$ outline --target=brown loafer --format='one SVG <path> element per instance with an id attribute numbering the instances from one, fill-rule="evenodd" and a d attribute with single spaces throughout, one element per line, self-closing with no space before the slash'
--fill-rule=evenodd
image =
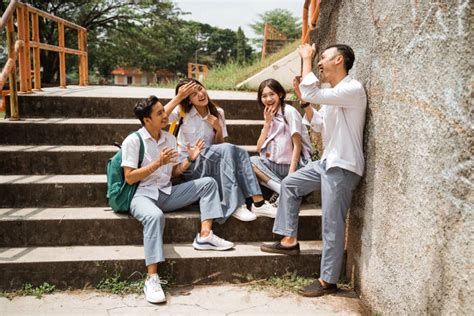
<path id="1" fill-rule="evenodd" d="M 316 281 L 307 286 L 304 287 L 298 290 L 298 293 L 303 296 L 308 297 L 316 297 L 323 296 L 323 295 L 336 293 L 338 291 L 337 284 L 334 284 L 326 283 L 326 285 L 322 285 L 319 280 L 316 280 Z"/>
<path id="2" fill-rule="evenodd" d="M 283 254 L 288 255 L 298 255 L 300 252 L 300 248 L 299 243 L 297 243 L 293 246 L 287 247 L 282 245 L 280 241 L 272 244 L 262 244 L 260 248 L 262 252 L 275 253 Z"/>

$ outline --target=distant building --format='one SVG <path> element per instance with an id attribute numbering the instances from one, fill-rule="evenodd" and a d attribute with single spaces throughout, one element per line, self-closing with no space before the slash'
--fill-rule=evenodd
<path id="1" fill-rule="evenodd" d="M 114 81 L 113 79 L 114 84 L 119 85 L 147 85 L 156 83 L 156 79 L 155 75 L 151 72 L 143 71 L 139 68 L 133 67 L 119 67 L 115 69 L 111 73 L 114 77 Z"/>
<path id="2" fill-rule="evenodd" d="M 159 69 L 155 71 L 156 79 L 157 82 L 168 82 L 176 79 L 176 74 L 170 70 L 166 69 Z"/>

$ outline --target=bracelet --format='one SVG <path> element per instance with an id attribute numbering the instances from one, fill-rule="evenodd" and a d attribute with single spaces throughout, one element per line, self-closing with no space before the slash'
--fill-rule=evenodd
<path id="1" fill-rule="evenodd" d="M 191 163 L 193 163 L 197 160 L 196 159 L 192 160 L 193 159 L 190 159 L 189 155 L 186 159 Z"/>
<path id="2" fill-rule="evenodd" d="M 300 102 L 300 107 L 303 109 L 309 106 L 311 104 L 309 102 L 303 103 Z"/>

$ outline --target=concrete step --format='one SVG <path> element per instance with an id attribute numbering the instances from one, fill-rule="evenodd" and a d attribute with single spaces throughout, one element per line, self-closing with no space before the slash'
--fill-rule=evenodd
<path id="1" fill-rule="evenodd" d="M 57 117 L 72 118 L 79 118 L 83 117 L 94 118 L 135 118 L 133 111 L 135 103 L 142 98 L 138 97 L 133 98 L 127 97 L 122 98 L 100 97 L 48 96 L 36 95 L 20 95 L 19 100 L 20 112 L 23 118 L 53 118 Z M 255 99 L 218 99 L 214 102 L 224 109 L 225 113 L 226 119 L 239 119 L 258 120 L 263 118 L 262 110 Z M 171 98 L 159 98 L 164 106 Z"/>
<path id="2" fill-rule="evenodd" d="M 119 149 L 115 146 L 79 146 L 57 145 L 0 145 L 0 155 L 3 161 L 0 165 L 0 174 L 6 175 L 23 174 L 43 175 L 48 174 L 105 174 L 107 160 Z M 256 146 L 242 146 L 239 147 L 246 149 L 251 156 L 255 154 Z"/>
<path id="3" fill-rule="evenodd" d="M 39 119 L 27 119 L 19 121 L 0 120 L 0 135 L 5 135 L 0 140 L 0 144 L 11 145 L 48 145 L 52 144 L 61 145 L 112 145 L 116 142 L 121 143 L 128 134 L 140 128 L 140 122 L 136 119 L 101 119 L 79 118 L 76 119 L 58 118 Z M 228 142 L 240 145 L 251 145 L 256 144 L 259 135 L 263 124 L 263 120 L 226 120 L 229 137 Z"/>
<path id="4" fill-rule="evenodd" d="M 47 282 L 61 288 L 82 288 L 87 285 L 95 285 L 103 279 L 118 274 L 124 279 L 137 279 L 145 271 L 143 246 L 91 246 L 0 248 L 0 289 L 20 288 L 24 283 L 40 284 Z M 257 278 L 264 278 L 289 272 L 297 271 L 298 275 L 311 276 L 319 269 L 321 255 L 321 241 L 302 241 L 300 244 L 302 251 L 299 256 L 292 256 L 264 253 L 259 250 L 261 242 L 251 243 L 238 243 L 235 249 L 221 252 L 213 251 L 197 251 L 193 249 L 191 243 L 179 244 L 165 244 L 165 256 L 167 260 L 159 266 L 159 274 L 168 275 L 174 284 L 210 284 L 224 281 L 237 283 Z"/>
<path id="5" fill-rule="evenodd" d="M 4 175 L 0 176 L 0 208 L 35 208 L 42 207 L 47 208 L 70 207 L 107 207 L 106 194 L 106 174 L 92 175 Z M 320 205 L 319 193 L 317 192 L 308 197 L 307 202 Z"/>
<path id="6" fill-rule="evenodd" d="M 13 209 L 0 209 L 0 247 L 12 247 L 94 245 L 142 245 L 142 225 L 128 214 L 116 214 L 106 207 L 98 208 L 35 208 Z M 272 231 L 274 219 L 263 217 L 251 222 L 243 222 L 231 217 L 223 225 L 215 224 L 213 229 L 218 236 L 236 242 L 249 242 L 263 240 L 270 240 L 274 238 Z M 191 242 L 200 228 L 199 205 L 192 205 L 178 211 L 165 213 L 166 221 L 164 236 L 165 243 L 182 243 Z M 304 204 L 300 213 L 298 239 L 305 240 L 321 239 L 321 210 L 315 205 Z"/>

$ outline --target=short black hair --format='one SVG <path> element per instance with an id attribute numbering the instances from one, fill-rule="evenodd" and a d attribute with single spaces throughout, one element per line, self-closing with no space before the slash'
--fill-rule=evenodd
<path id="1" fill-rule="evenodd" d="M 135 116 L 139 119 L 142 125 L 143 127 L 144 125 L 144 118 L 146 117 L 150 117 L 151 115 L 152 109 L 155 104 L 159 102 L 159 100 L 156 96 L 152 95 L 145 99 L 143 99 L 139 101 L 135 104 L 134 111 Z"/>
<path id="2" fill-rule="evenodd" d="M 327 46 L 325 50 L 332 48 L 336 48 L 339 53 L 343 56 L 344 60 L 344 66 L 346 71 L 349 72 L 353 65 L 355 60 L 355 57 L 353 49 L 350 46 L 342 44 L 334 44 L 334 45 Z"/>

